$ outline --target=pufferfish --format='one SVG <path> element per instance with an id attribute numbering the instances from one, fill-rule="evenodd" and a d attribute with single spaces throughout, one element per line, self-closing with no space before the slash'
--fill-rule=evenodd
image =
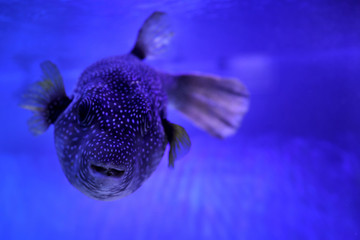
<path id="1" fill-rule="evenodd" d="M 168 23 L 165 12 L 154 12 L 144 23 L 139 31 L 135 45 L 129 54 L 105 58 L 87 67 L 81 75 L 72 96 L 66 94 L 62 77 L 56 65 L 49 61 L 42 62 L 43 81 L 35 82 L 24 95 L 24 100 L 21 106 L 33 112 L 33 116 L 28 122 L 30 130 L 36 135 L 45 132 L 52 123 L 54 127 L 55 146 L 63 171 L 70 183 L 87 196 L 100 200 L 115 200 L 126 196 L 138 189 L 157 167 L 164 154 L 166 147 L 170 146 L 168 159 L 170 168 L 174 166 L 174 162 L 179 153 L 186 153 L 190 147 L 190 139 L 184 128 L 167 120 L 167 105 L 171 104 L 199 127 L 215 137 L 223 138 L 234 134 L 248 108 L 248 91 L 242 83 L 234 79 L 225 79 L 209 75 L 189 74 L 172 75 L 155 70 L 141 60 L 155 56 L 167 46 L 173 34 Z"/>

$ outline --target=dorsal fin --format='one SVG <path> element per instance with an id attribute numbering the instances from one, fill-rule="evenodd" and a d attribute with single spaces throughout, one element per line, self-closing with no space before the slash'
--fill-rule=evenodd
<path id="1" fill-rule="evenodd" d="M 176 158 L 180 155 L 184 155 L 189 151 L 191 144 L 190 138 L 189 137 L 185 129 L 179 125 L 171 123 L 166 119 L 162 119 L 162 123 L 166 134 L 167 140 L 170 146 L 169 157 L 169 167 L 174 167 L 174 162 Z"/>
<path id="2" fill-rule="evenodd" d="M 148 57 L 152 57 L 162 52 L 169 43 L 173 33 L 170 28 L 170 25 L 165 13 L 157 11 L 148 17 L 141 28 L 138 33 L 137 40 L 135 45 L 130 54 L 136 55 L 140 59 L 144 59 Z"/>
<path id="3" fill-rule="evenodd" d="M 28 122 L 31 132 L 36 135 L 40 134 L 46 131 L 50 124 L 54 123 L 58 117 L 66 108 L 70 104 L 71 100 L 67 96 L 64 89 L 63 80 L 61 75 L 56 65 L 49 61 L 46 61 L 40 64 L 43 74 L 43 80 L 35 83 L 31 85 L 23 97 L 20 107 L 27 109 L 33 112 L 33 116 L 29 120 Z"/>

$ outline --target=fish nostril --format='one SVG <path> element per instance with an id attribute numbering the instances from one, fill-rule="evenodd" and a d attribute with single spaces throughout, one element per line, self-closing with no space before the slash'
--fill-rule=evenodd
<path id="1" fill-rule="evenodd" d="M 107 168 L 100 166 L 96 166 L 98 165 L 91 164 L 91 169 L 96 172 L 106 176 L 117 177 L 121 177 L 124 173 L 125 171 L 112 168 Z"/>

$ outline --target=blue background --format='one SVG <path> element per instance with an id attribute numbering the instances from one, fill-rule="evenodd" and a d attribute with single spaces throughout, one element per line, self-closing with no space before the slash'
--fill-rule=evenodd
<path id="1" fill-rule="evenodd" d="M 0 124 L 0 239 L 360 239 L 360 147 L 360 110 L 360 3 L 356 1 L 294 1 L 229 1 L 225 0 L 146 1 L 0 1 Z M 192 148 L 188 155 L 176 162 L 174 169 L 169 169 L 164 158 L 157 170 L 139 190 L 126 198 L 111 202 L 103 202 L 90 199 L 70 185 L 63 174 L 55 152 L 52 127 L 43 135 L 35 137 L 29 133 L 26 123 L 31 114 L 17 106 L 21 93 L 31 83 L 40 79 L 40 62 L 48 59 L 56 63 L 63 75 L 67 92 L 71 93 L 82 70 L 87 66 L 100 58 L 129 52 L 134 43 L 138 29 L 146 18 L 155 10 L 167 11 L 173 24 L 175 36 L 167 52 L 159 58 L 146 62 L 154 68 L 172 73 L 201 72 L 239 78 L 251 91 L 251 106 L 236 136 L 223 140 L 214 139 L 195 127 L 174 110 L 170 110 L 170 119 L 186 128 L 192 140 Z"/>

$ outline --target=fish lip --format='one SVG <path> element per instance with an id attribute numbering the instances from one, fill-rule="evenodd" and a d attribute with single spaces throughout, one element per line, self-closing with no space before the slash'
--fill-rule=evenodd
<path id="1" fill-rule="evenodd" d="M 89 170 L 94 174 L 96 175 L 100 175 L 104 177 L 109 177 L 120 178 L 124 176 L 126 172 L 126 168 L 124 167 L 115 166 L 111 165 L 104 164 L 92 162 L 90 162 L 88 166 Z"/>

